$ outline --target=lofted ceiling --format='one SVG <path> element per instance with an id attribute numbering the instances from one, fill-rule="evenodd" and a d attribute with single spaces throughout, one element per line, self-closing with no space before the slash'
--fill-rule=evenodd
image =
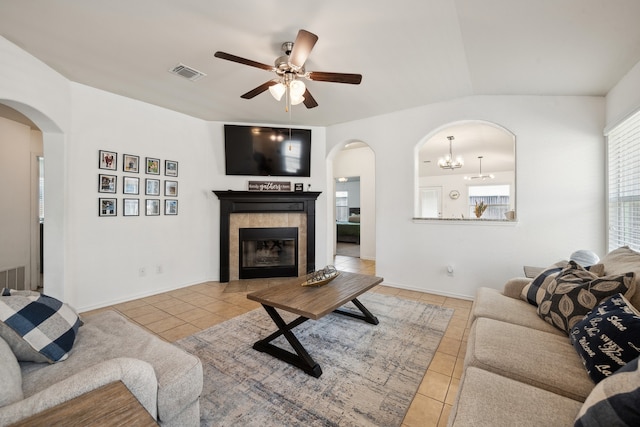
<path id="1" fill-rule="evenodd" d="M 108 0 L 0 0 L 0 34 L 71 80 L 207 120 L 220 121 L 327 126 L 469 95 L 605 95 L 640 59 L 640 0 L 404 0 L 396 3 L 386 0 L 335 0 L 286 2 L 275 0 Z M 320 36 L 306 64 L 307 70 L 363 74 L 361 85 L 308 81 L 306 85 L 320 106 L 310 110 L 299 104 L 286 114 L 283 101 L 277 102 L 266 92 L 248 101 L 239 96 L 274 77 L 267 71 L 215 58 L 214 51 L 222 51 L 270 65 L 280 54 L 281 43 L 294 40 L 299 29 L 305 29 Z M 207 74 L 195 83 L 167 72 L 179 62 Z"/>

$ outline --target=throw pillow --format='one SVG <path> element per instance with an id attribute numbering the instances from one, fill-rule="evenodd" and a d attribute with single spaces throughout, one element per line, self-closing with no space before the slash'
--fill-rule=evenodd
<path id="1" fill-rule="evenodd" d="M 613 375 L 605 379 L 596 385 L 585 401 L 579 412 L 575 421 L 574 427 L 611 426 L 640 426 L 640 411 L 637 404 L 640 400 L 640 373 L 638 357 L 621 368 Z"/>
<path id="2" fill-rule="evenodd" d="M 571 329 L 570 338 L 573 345 L 580 356 L 587 371 L 592 380 L 596 383 L 611 375 L 627 363 L 640 356 L 640 314 L 621 293 L 607 299 L 601 303 L 582 320 Z"/>
<path id="3" fill-rule="evenodd" d="M 521 293 L 521 299 L 535 306 L 539 306 L 543 299 L 547 288 L 564 268 L 565 268 L 570 264 L 566 261 L 559 261 L 546 269 L 536 276 L 529 284 L 525 285 Z M 596 264 L 585 268 L 588 271 L 597 276 L 602 276 L 604 273 L 604 264 Z"/>
<path id="4" fill-rule="evenodd" d="M 569 265 L 550 283 L 540 304 L 537 309 L 538 315 L 547 322 L 568 334 L 572 327 L 603 300 L 618 293 L 622 293 L 627 297 L 631 296 L 635 290 L 635 274 L 632 272 L 621 275 L 599 277 L 581 267 L 571 260 Z"/>
<path id="5" fill-rule="evenodd" d="M 20 367 L 16 358 L 8 344 L 4 340 L 0 339 L 0 384 L 3 384 L 0 388 L 0 408 L 23 399 L 22 378 Z"/>
<path id="6" fill-rule="evenodd" d="M 16 295 L 4 296 L 4 292 L 0 299 L 0 335 L 9 345 L 19 361 L 48 362 L 52 363 L 65 360 L 73 345 L 81 321 L 77 313 L 69 306 L 54 298 L 44 295 Z"/>

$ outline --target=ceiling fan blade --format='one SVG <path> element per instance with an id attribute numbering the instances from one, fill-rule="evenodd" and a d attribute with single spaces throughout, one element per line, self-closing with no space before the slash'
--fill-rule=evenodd
<path id="1" fill-rule="evenodd" d="M 295 69 L 301 69 L 306 61 L 310 53 L 318 39 L 318 36 L 301 28 L 298 33 L 291 52 L 289 56 L 289 62 Z"/>
<path id="2" fill-rule="evenodd" d="M 224 52 L 218 51 L 214 55 L 215 57 L 250 66 L 262 69 L 269 71 L 275 71 L 273 66 L 261 63 Z"/>
<path id="3" fill-rule="evenodd" d="M 247 99 L 251 99 L 267 90 L 271 86 L 272 86 L 278 83 L 274 80 L 270 80 L 242 95 L 241 94 L 241 98 Z"/>
<path id="4" fill-rule="evenodd" d="M 318 106 L 318 104 L 311 94 L 308 89 L 306 89 L 303 95 L 304 99 L 303 104 L 309 109 L 314 108 Z"/>
<path id="5" fill-rule="evenodd" d="M 320 81 L 341 83 L 354 84 L 360 84 L 362 79 L 362 75 L 358 74 L 334 73 L 330 72 L 309 72 L 309 79 L 315 81 Z"/>

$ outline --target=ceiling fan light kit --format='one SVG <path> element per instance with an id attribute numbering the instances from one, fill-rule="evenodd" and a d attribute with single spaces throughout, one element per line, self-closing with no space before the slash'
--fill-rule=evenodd
<path id="1" fill-rule="evenodd" d="M 298 32 L 295 42 L 284 42 L 281 47 L 285 55 L 278 57 L 272 66 L 220 51 L 215 52 L 215 57 L 277 73 L 278 78 L 270 80 L 242 95 L 242 99 L 251 99 L 268 89 L 272 96 L 279 101 L 285 96 L 286 103 L 285 110 L 289 111 L 289 106 L 304 103 L 307 108 L 312 108 L 319 106 L 302 80 L 303 78 L 308 80 L 352 84 L 360 84 L 363 77 L 359 74 L 354 74 L 323 72 L 306 72 L 304 65 L 311 51 L 318 40 L 318 36 L 308 31 L 302 29 Z"/>

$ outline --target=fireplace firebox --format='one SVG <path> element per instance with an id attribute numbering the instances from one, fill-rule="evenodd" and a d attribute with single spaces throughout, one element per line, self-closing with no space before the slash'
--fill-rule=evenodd
<path id="1" fill-rule="evenodd" d="M 274 277 L 298 277 L 298 227 L 273 227 L 271 228 L 239 228 L 239 279 Z"/>

